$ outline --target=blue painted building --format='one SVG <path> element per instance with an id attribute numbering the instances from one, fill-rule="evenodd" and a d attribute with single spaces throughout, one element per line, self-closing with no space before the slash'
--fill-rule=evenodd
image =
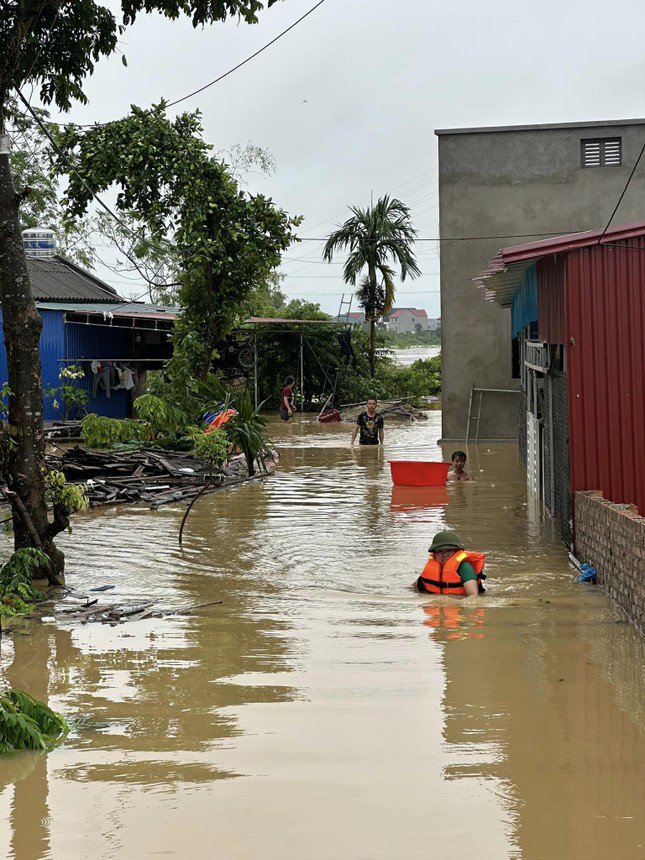
<path id="1" fill-rule="evenodd" d="M 124 299 L 109 286 L 93 275 L 61 257 L 35 258 L 28 257 L 28 268 L 38 311 L 43 321 L 40 348 L 43 388 L 60 386 L 59 374 L 62 368 L 74 364 L 84 368 L 84 378 L 75 383 L 88 391 L 87 411 L 110 417 L 129 417 L 132 413 L 132 401 L 144 391 L 147 371 L 160 369 L 173 352 L 169 338 L 178 310 Z M 54 407 L 52 398 L 45 398 L 44 420 L 56 420 L 64 416 Z M 0 385 L 7 381 L 7 367 L 4 343 L 0 338 Z M 94 369 L 113 368 L 110 374 L 100 374 L 100 384 Z M 129 388 L 119 387 L 126 378 L 133 382 Z M 118 375 L 127 367 L 133 374 Z M 106 389 L 105 380 L 112 376 L 111 385 Z"/>

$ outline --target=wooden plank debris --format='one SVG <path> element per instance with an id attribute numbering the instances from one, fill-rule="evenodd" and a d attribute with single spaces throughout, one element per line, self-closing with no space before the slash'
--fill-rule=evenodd
<path id="1" fill-rule="evenodd" d="M 147 502 L 153 510 L 165 504 L 191 500 L 206 484 L 210 484 L 208 492 L 247 480 L 242 457 L 234 457 L 225 468 L 211 470 L 207 462 L 197 459 L 191 452 L 163 451 L 143 447 L 135 450 L 125 448 L 111 451 L 92 451 L 76 445 L 58 455 L 47 455 L 47 468 L 61 471 L 69 481 L 86 483 L 90 507 L 139 502 Z"/>

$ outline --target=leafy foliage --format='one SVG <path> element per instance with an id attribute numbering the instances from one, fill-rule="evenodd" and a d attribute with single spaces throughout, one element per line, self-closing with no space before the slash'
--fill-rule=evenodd
<path id="1" fill-rule="evenodd" d="M 3 3 L 0 19 L 0 42 L 4 47 L 4 56 L 0 65 L 0 97 L 4 97 L 4 90 L 12 86 L 19 89 L 29 84 L 40 83 L 40 98 L 43 103 L 55 102 L 62 110 L 69 109 L 73 100 L 87 101 L 82 88 L 85 78 L 92 73 L 99 59 L 114 52 L 125 25 L 132 25 L 140 13 L 157 11 L 169 19 L 189 16 L 194 27 L 222 21 L 238 16 L 250 24 L 257 22 L 257 14 L 266 5 L 257 0 L 121 0 L 121 4 L 110 4 L 120 8 L 122 25 L 111 8 L 93 0 L 76 0 L 63 6 L 56 0 L 45 0 L 41 3 L 10 0 Z M 270 6 L 277 0 L 267 0 L 266 7 Z"/>
<path id="2" fill-rule="evenodd" d="M 0 569 L 0 617 L 13 617 L 33 611 L 33 601 L 39 598 L 41 594 L 32 586 L 32 581 L 49 562 L 48 558 L 41 550 L 34 548 L 22 548 L 15 551 L 6 563 Z"/>
<path id="3" fill-rule="evenodd" d="M 214 466 L 222 464 L 227 459 L 228 453 L 228 441 L 226 433 L 221 429 L 216 429 L 209 432 L 205 432 L 195 427 L 191 435 L 194 447 L 194 452 L 196 457 L 209 463 L 211 470 Z"/>
<path id="4" fill-rule="evenodd" d="M 142 422 L 131 420 L 122 420 L 109 418 L 90 413 L 82 421 L 82 431 L 85 442 L 91 448 L 102 448 L 117 444 L 125 444 L 142 440 L 145 436 L 146 428 Z"/>
<path id="5" fill-rule="evenodd" d="M 96 227 L 90 219 L 80 219 L 73 221 L 67 218 L 62 204 L 59 183 L 51 169 L 53 150 L 51 143 L 37 123 L 18 109 L 13 100 L 8 107 L 7 131 L 11 141 L 11 167 L 14 185 L 17 189 L 28 189 L 20 208 L 20 227 L 25 229 L 45 226 L 56 233 L 58 252 L 70 260 L 91 269 L 96 259 L 92 243 L 92 235 Z M 49 114 L 44 108 L 32 108 L 45 127 L 54 128 L 48 122 Z"/>
<path id="6" fill-rule="evenodd" d="M 170 244 L 175 248 L 181 284 L 177 295 L 183 311 L 174 327 L 174 354 L 164 373 L 169 378 L 188 375 L 195 379 L 206 379 L 219 341 L 235 322 L 241 304 L 257 284 L 265 281 L 280 263 L 281 254 L 294 239 L 292 229 L 300 220 L 291 218 L 266 197 L 243 192 L 225 164 L 212 154 L 212 147 L 203 140 L 200 113 L 185 113 L 169 120 L 163 102 L 146 111 L 133 106 L 131 114 L 121 120 L 88 129 L 67 126 L 58 140 L 65 151 L 74 155 L 84 180 L 71 173 L 66 195 L 70 218 L 84 215 L 91 200 L 90 188 L 97 192 L 117 187 L 117 208 L 143 224 L 151 240 L 159 245 Z M 66 162 L 59 161 L 59 170 L 66 171 Z"/>
<path id="7" fill-rule="evenodd" d="M 46 496 L 47 501 L 60 508 L 68 515 L 89 508 L 89 503 L 85 486 L 81 484 L 72 484 L 68 483 L 63 473 L 53 469 L 45 476 Z"/>
<path id="8" fill-rule="evenodd" d="M 392 309 L 395 295 L 394 270 L 389 262 L 393 262 L 399 269 L 402 282 L 408 275 L 413 278 L 421 273 L 412 250 L 416 232 L 411 223 L 409 208 L 400 201 L 386 195 L 367 208 L 349 207 L 353 214 L 339 229 L 331 233 L 324 247 L 323 258 L 330 263 L 335 253 L 342 250 L 348 251 L 343 273 L 344 282 L 355 286 L 359 275 L 367 267 L 367 274 L 362 278 L 357 294 L 360 304 L 364 309 L 371 330 L 370 351 L 370 373 L 375 376 L 375 329 L 377 320 Z"/>
<path id="9" fill-rule="evenodd" d="M 227 436 L 233 447 L 244 454 L 249 476 L 255 475 L 255 464 L 258 460 L 263 467 L 266 457 L 270 456 L 266 431 L 266 418 L 260 413 L 263 403 L 254 409 L 249 391 L 246 390 L 236 398 L 234 405 L 238 413 L 225 425 Z"/>
<path id="10" fill-rule="evenodd" d="M 63 407 L 63 414 L 66 419 L 74 415 L 74 411 L 84 407 L 89 398 L 88 392 L 74 384 L 75 380 L 82 379 L 86 373 L 80 365 L 70 365 L 63 368 L 59 374 L 62 384 L 57 387 L 49 387 L 44 390 L 44 396 L 53 398 L 54 408 L 60 409 L 59 397 Z"/>
<path id="11" fill-rule="evenodd" d="M 69 731 L 69 726 L 64 718 L 25 692 L 15 689 L 7 689 L 0 697 L 0 754 L 4 755 L 21 750 L 48 750 L 64 739 Z"/>

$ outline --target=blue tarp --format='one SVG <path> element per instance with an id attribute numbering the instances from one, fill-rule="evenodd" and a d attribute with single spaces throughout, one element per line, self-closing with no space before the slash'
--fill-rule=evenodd
<path id="1" fill-rule="evenodd" d="M 538 323 L 538 296 L 536 266 L 533 265 L 526 270 L 514 295 L 511 308 L 512 338 L 516 337 L 521 330 L 532 322 Z"/>

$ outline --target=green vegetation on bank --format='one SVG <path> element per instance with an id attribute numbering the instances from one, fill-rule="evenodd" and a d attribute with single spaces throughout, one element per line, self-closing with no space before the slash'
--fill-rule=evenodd
<path id="1" fill-rule="evenodd" d="M 441 345 L 441 327 L 434 331 L 425 331 L 410 333 L 399 333 L 387 330 L 382 330 L 383 340 L 387 345 L 393 349 L 404 349 L 414 347 L 432 347 Z"/>

